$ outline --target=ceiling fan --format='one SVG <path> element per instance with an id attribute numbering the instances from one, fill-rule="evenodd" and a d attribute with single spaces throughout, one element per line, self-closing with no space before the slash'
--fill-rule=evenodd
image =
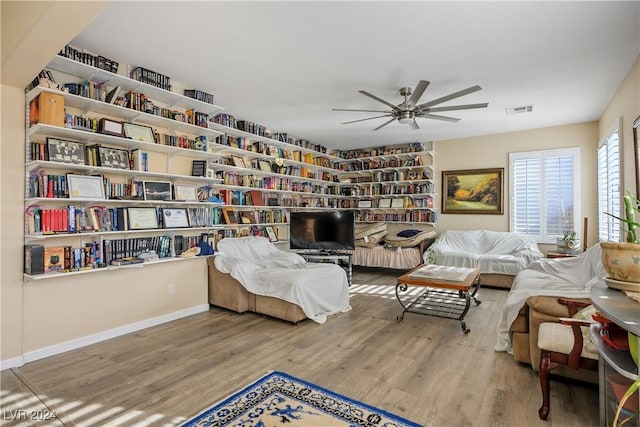
<path id="1" fill-rule="evenodd" d="M 414 91 L 409 87 L 404 87 L 399 90 L 400 95 L 404 97 L 404 101 L 397 105 L 380 98 L 368 92 L 361 90 L 358 92 L 386 105 L 392 109 L 388 110 L 331 109 L 335 111 L 369 112 L 376 113 L 385 113 L 385 114 L 368 118 L 344 122 L 341 124 L 346 124 L 386 117 L 391 117 L 391 119 L 372 130 L 378 130 L 396 120 L 401 123 L 407 124 L 416 131 L 419 127 L 416 118 L 426 118 L 453 122 L 457 122 L 461 119 L 433 114 L 432 113 L 438 112 L 479 108 L 484 108 L 488 106 L 488 103 L 484 103 L 437 107 L 432 107 L 434 106 L 469 94 L 481 90 L 480 86 L 476 85 L 425 103 L 416 105 L 419 100 L 431 82 L 424 80 L 420 80 Z"/>

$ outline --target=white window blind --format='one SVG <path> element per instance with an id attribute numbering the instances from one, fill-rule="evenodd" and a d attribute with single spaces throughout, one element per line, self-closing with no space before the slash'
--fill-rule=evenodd
<path id="1" fill-rule="evenodd" d="M 621 215 L 621 171 L 619 130 L 615 129 L 602 139 L 599 146 L 597 156 L 598 190 L 598 236 L 600 241 L 620 241 L 621 235 L 620 222 L 614 218 L 604 213 L 607 212 L 617 216 Z"/>
<path id="2" fill-rule="evenodd" d="M 580 233 L 579 224 L 580 215 L 578 198 L 579 190 L 579 148 L 536 151 L 530 152 L 510 153 L 510 231 L 535 237 L 539 243 L 555 243 L 555 239 L 563 236 L 566 231 L 571 230 Z"/>

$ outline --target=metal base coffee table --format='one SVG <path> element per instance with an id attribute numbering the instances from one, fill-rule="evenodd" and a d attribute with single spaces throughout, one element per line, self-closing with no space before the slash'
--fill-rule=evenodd
<path id="1" fill-rule="evenodd" d="M 402 314 L 397 317 L 398 322 L 403 321 L 405 313 L 414 313 L 456 319 L 460 321 L 462 330 L 465 334 L 471 331 L 466 326 L 464 318 L 468 311 L 472 301 L 478 306 L 481 302 L 475 296 L 481 284 L 480 279 L 479 268 L 472 268 L 450 267 L 434 265 L 422 265 L 404 274 L 397 279 L 396 296 L 403 309 Z M 423 287 L 427 288 L 416 297 L 407 303 L 403 302 L 400 293 L 407 291 L 409 286 Z"/>

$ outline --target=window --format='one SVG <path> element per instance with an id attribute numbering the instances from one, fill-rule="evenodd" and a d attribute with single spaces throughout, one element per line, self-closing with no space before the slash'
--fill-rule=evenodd
<path id="1" fill-rule="evenodd" d="M 580 206 L 578 201 L 579 189 L 579 148 L 510 153 L 510 230 L 517 233 L 532 236 L 540 243 L 555 243 L 555 239 L 563 237 L 566 231 L 579 231 Z"/>
<path id="2" fill-rule="evenodd" d="M 600 241 L 620 241 L 621 235 L 621 228 L 620 221 L 606 214 L 605 211 L 619 217 L 621 213 L 621 168 L 620 149 L 619 122 L 617 127 L 606 135 L 600 142 L 598 149 L 597 158 L 598 188 L 598 236 Z"/>

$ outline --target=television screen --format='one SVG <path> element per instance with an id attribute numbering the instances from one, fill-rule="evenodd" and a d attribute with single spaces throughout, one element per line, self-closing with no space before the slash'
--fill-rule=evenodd
<path id="1" fill-rule="evenodd" d="M 355 249 L 354 234 L 354 226 L 355 222 L 354 211 L 334 211 L 330 212 L 290 212 L 290 249 L 340 250 Z"/>

